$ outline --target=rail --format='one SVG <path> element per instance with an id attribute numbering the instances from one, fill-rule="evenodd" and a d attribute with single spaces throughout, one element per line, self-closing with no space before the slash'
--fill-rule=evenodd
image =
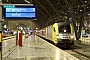
<path id="1" fill-rule="evenodd" d="M 17 37 L 15 36 L 12 36 L 8 37 L 2 38 L 3 42 L 5 40 L 11 39 Z"/>

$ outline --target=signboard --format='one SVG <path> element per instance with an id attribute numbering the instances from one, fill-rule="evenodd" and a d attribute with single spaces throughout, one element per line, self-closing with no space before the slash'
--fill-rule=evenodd
<path id="1" fill-rule="evenodd" d="M 3 11 L 4 15 L 3 18 L 6 19 L 37 19 L 37 7 L 35 6 L 21 6 L 9 5 L 5 5 L 4 7 L 3 5 L 3 9 L 4 13 Z"/>

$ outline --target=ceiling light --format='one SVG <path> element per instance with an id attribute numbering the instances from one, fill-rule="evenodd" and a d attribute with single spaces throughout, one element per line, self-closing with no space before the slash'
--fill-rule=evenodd
<path id="1" fill-rule="evenodd" d="M 64 13 L 63 11 L 62 13 Z"/>
<path id="2" fill-rule="evenodd" d="M 70 12 L 69 10 L 68 12 Z"/>
<path id="3" fill-rule="evenodd" d="M 30 3 L 28 0 L 24 0 L 25 2 Z"/>
<path id="4" fill-rule="evenodd" d="M 76 12 L 75 11 L 75 13 L 76 13 Z"/>
<path id="5" fill-rule="evenodd" d="M 88 6 L 87 8 L 89 8 Z"/>
<path id="6" fill-rule="evenodd" d="M 77 6 L 80 7 L 80 5 Z"/>
<path id="7" fill-rule="evenodd" d="M 28 0 L 27 3 L 30 3 Z"/>
<path id="8" fill-rule="evenodd" d="M 84 2 L 87 3 L 87 1 Z"/>
<path id="9" fill-rule="evenodd" d="M 89 13 L 88 15 L 90 15 Z"/>
<path id="10" fill-rule="evenodd" d="M 82 11 L 81 9 L 80 11 Z"/>
<path id="11" fill-rule="evenodd" d="M 9 2 L 8 0 L 6 1 Z"/>
<path id="12" fill-rule="evenodd" d="M 59 4 L 58 2 L 57 4 Z"/>
<path id="13" fill-rule="evenodd" d="M 65 14 L 67 14 L 66 12 Z"/>

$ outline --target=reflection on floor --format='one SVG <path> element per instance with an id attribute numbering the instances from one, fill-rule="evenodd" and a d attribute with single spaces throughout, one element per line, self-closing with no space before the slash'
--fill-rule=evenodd
<path id="1" fill-rule="evenodd" d="M 3 54 L 3 60 L 78 60 L 78 59 L 67 53 L 61 50 L 49 43 L 40 38 L 35 35 L 33 35 L 29 36 L 28 38 L 25 38 L 23 35 L 23 46 L 21 47 L 15 45 L 16 43 L 16 42 L 15 38 L 9 40 L 3 41 L 3 52 L 2 50 Z"/>

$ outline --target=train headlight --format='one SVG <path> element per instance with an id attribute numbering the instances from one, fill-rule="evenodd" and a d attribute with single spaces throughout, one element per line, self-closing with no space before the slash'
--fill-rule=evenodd
<path id="1" fill-rule="evenodd" d="M 61 35 L 60 38 L 63 38 Z"/>
<path id="2" fill-rule="evenodd" d="M 66 32 L 66 30 L 63 31 Z"/>
<path id="3" fill-rule="evenodd" d="M 59 36 L 56 37 L 59 38 Z"/>
<path id="4" fill-rule="evenodd" d="M 71 36 L 71 38 L 74 38 L 74 36 Z"/>

